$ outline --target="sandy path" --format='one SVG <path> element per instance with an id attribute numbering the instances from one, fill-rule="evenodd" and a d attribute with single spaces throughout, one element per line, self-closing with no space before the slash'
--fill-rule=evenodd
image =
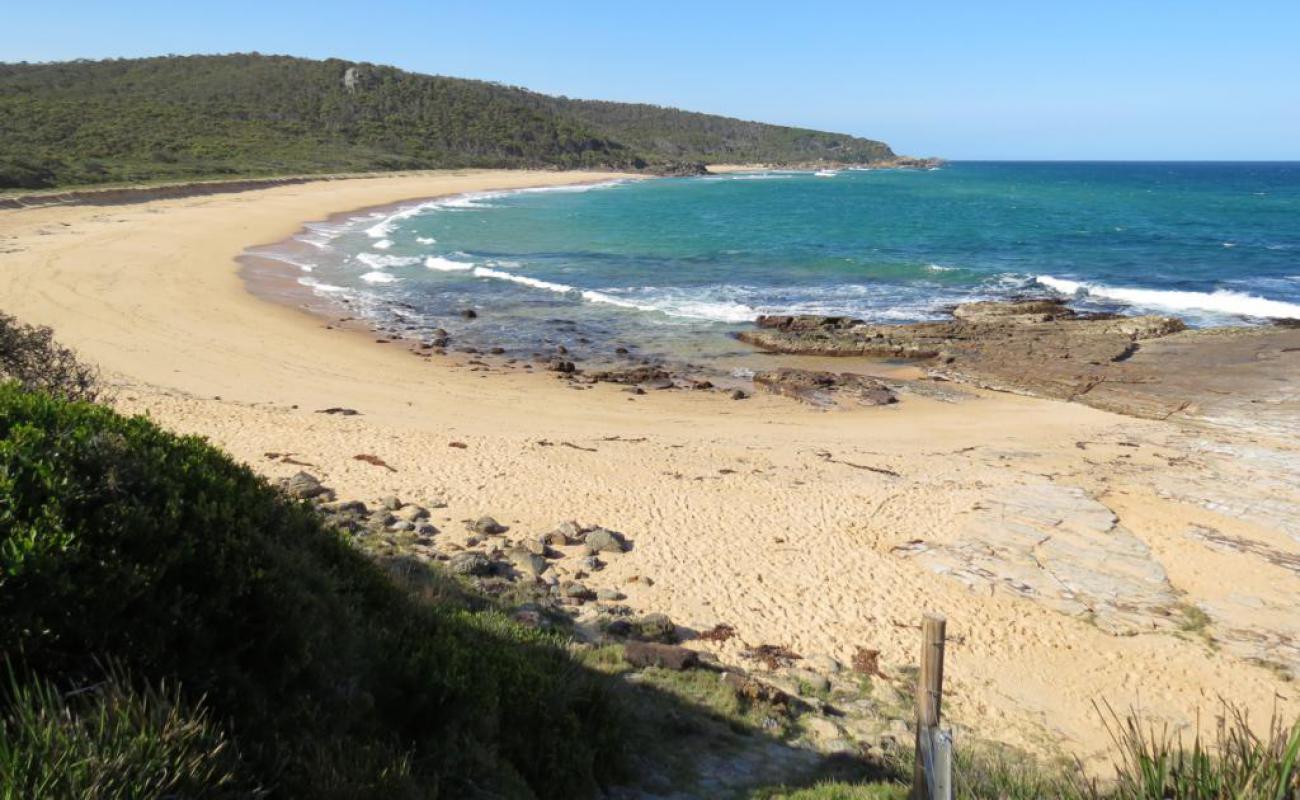
<path id="1" fill-rule="evenodd" d="M 1292 687 L 1272 672 L 1191 634 L 1166 631 L 1120 636 L 997 587 L 965 587 L 892 550 L 913 540 L 948 542 L 996 495 L 1033 486 L 1079 487 L 1106 503 L 1164 567 L 1175 590 L 1191 601 L 1224 596 L 1215 574 L 1249 582 L 1258 572 L 1237 556 L 1190 543 L 1184 532 L 1196 523 L 1294 548 L 1286 535 L 1155 492 L 1151 476 L 1204 474 L 1205 462 L 1178 462 L 1186 438 L 1169 425 L 1129 419 L 1074 405 L 987 393 L 955 405 L 907 395 L 897 407 L 825 413 L 770 396 L 737 403 L 720 395 L 660 392 L 633 398 L 608 385 L 579 391 L 547 375 L 472 371 L 452 357 L 430 363 L 246 293 L 233 261 L 246 246 L 283 239 L 306 221 L 349 209 L 456 192 L 603 179 L 598 173 L 462 172 L 309 184 L 137 205 L 0 211 L 0 310 L 47 325 L 122 382 L 120 404 L 178 431 L 201 433 L 270 476 L 289 475 L 298 468 L 266 460 L 265 452 L 291 452 L 343 496 L 372 500 L 392 493 L 417 502 L 443 500 L 433 522 L 455 541 L 463 519 L 490 513 L 520 532 L 541 532 L 570 517 L 624 531 L 635 547 L 586 582 L 625 590 L 633 607 L 667 612 L 688 628 L 730 622 L 745 642 L 785 644 L 799 652 L 848 658 L 859 645 L 879 649 L 887 671 L 914 661 L 917 634 L 909 628 L 924 610 L 943 610 L 959 640 L 950 651 L 948 714 L 981 735 L 1032 747 L 1097 754 L 1108 744 L 1091 702 L 1103 697 L 1120 709 L 1137 703 L 1157 718 L 1187 723 L 1220 692 L 1266 718 L 1276 695 L 1291 703 Z M 1271 599 L 1300 599 L 1300 575 L 1267 572 Z M 343 418 L 312 413 L 329 405 L 357 408 L 362 416 Z M 398 471 L 390 472 L 353 459 L 357 453 L 377 454 Z M 633 575 L 651 576 L 655 585 L 625 583 Z M 849 465 L 888 467 L 898 478 Z M 735 659 L 738 641 L 721 652 Z"/>

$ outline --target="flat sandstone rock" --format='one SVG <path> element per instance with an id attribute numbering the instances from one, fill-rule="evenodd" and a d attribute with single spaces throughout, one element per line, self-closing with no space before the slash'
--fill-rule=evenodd
<path id="1" fill-rule="evenodd" d="M 936 573 L 957 580 L 974 589 L 1007 591 L 1068 615 L 1091 620 L 1102 629 L 1119 634 L 1175 628 L 1182 622 L 1177 596 L 1164 569 L 1142 541 L 1118 524 L 1114 512 L 1078 488 L 1045 483 L 1006 488 L 994 493 L 973 510 L 955 539 L 944 542 L 916 541 L 895 550 L 904 556 L 918 561 Z"/>

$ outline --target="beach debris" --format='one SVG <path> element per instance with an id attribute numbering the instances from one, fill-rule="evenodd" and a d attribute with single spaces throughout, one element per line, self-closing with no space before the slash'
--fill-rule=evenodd
<path id="1" fill-rule="evenodd" d="M 360 461 L 387 469 L 393 473 L 398 471 L 379 457 L 371 454 L 358 454 L 353 456 L 354 460 Z"/>
<path id="2" fill-rule="evenodd" d="M 720 680 L 735 692 L 738 698 L 751 702 L 759 702 L 779 706 L 785 706 L 789 704 L 791 698 L 786 693 L 775 687 L 738 672 L 727 672 L 722 675 Z"/>
<path id="3" fill-rule="evenodd" d="M 859 646 L 856 650 L 851 660 L 851 667 L 854 672 L 864 675 L 885 678 L 886 676 L 881 672 L 879 664 L 879 651 Z"/>
<path id="4" fill-rule="evenodd" d="M 342 407 L 333 407 L 319 410 L 314 413 L 320 413 L 324 414 L 348 416 L 360 415 L 361 412 L 354 409 Z"/>
<path id="5" fill-rule="evenodd" d="M 294 453 L 287 453 L 267 452 L 263 454 L 268 459 L 277 461 L 280 463 L 299 466 L 315 467 L 317 465 L 307 462 L 298 460 L 292 457 Z"/>
<path id="6" fill-rule="evenodd" d="M 869 471 L 893 477 L 901 477 L 899 473 L 890 469 L 836 459 L 829 451 L 819 451 L 815 454 L 825 462 L 848 466 L 852 468 Z"/>
<path id="7" fill-rule="evenodd" d="M 699 634 L 698 639 L 706 641 L 710 641 L 719 643 L 728 641 L 736 636 L 736 632 L 733 626 L 723 623 L 718 623 L 711 628 Z"/>
<path id="8" fill-rule="evenodd" d="M 635 668 L 656 667 L 677 671 L 685 670 L 698 665 L 698 655 L 693 651 L 681 646 L 653 642 L 629 641 L 624 647 L 624 659 Z"/>
<path id="9" fill-rule="evenodd" d="M 568 441 L 563 441 L 559 443 L 562 446 L 581 451 L 588 452 L 598 452 L 596 448 L 584 447 Z"/>
<path id="10" fill-rule="evenodd" d="M 469 447 L 466 443 L 458 441 L 453 441 L 448 444 L 449 447 L 460 449 L 466 449 Z"/>
<path id="11" fill-rule="evenodd" d="M 775 670 L 790 666 L 795 660 L 799 660 L 803 657 L 783 645 L 762 644 L 755 647 L 748 647 L 739 654 L 745 658 L 760 662 L 770 670 Z"/>

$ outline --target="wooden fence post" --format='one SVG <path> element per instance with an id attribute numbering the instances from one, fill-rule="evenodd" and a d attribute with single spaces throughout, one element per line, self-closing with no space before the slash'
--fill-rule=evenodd
<path id="1" fill-rule="evenodd" d="M 916 750 L 913 783 L 911 797 L 915 800 L 930 800 L 932 788 L 927 773 L 927 767 L 933 770 L 933 744 L 941 716 L 944 653 L 946 618 L 941 615 L 926 613 L 922 621 L 922 650 L 916 697 Z"/>

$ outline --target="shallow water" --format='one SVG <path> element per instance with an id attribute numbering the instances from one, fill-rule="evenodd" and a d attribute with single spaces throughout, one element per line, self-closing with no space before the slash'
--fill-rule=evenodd
<path id="1" fill-rule="evenodd" d="M 1259 323 L 1265 317 L 1300 317 L 1300 164 L 1014 163 L 959 162 L 934 171 L 841 171 L 833 177 L 782 171 L 467 195 L 311 225 L 294 240 L 258 252 L 291 265 L 301 286 L 414 337 L 441 326 L 461 344 L 528 354 L 550 343 L 605 353 L 621 345 L 678 357 L 707 358 L 743 350 L 726 335 L 762 313 L 846 314 L 883 322 L 940 318 L 949 305 L 968 300 L 1063 292 L 1081 309 L 1179 314 L 1195 325 Z M 458 312 L 476 308 L 479 318 L 466 322 Z"/>

